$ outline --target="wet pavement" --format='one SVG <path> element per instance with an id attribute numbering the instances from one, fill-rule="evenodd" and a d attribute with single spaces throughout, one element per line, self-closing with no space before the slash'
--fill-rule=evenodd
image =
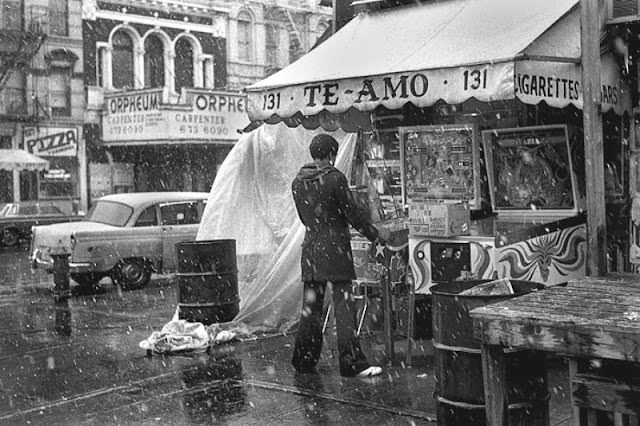
<path id="1" fill-rule="evenodd" d="M 121 292 L 107 279 L 103 280 L 100 294 L 76 294 L 66 301 L 54 302 L 52 278 L 41 271 L 31 272 L 25 249 L 0 251 L 0 424 L 28 424 L 69 425 L 77 424 L 138 425 L 156 424 L 167 425 L 199 424 L 258 425 L 352 424 L 357 425 L 412 425 L 435 424 L 433 349 L 429 340 L 418 340 L 413 351 L 413 367 L 406 367 L 403 362 L 406 339 L 395 340 L 396 354 L 392 363 L 387 360 L 380 331 L 362 336 L 363 346 L 371 362 L 381 363 L 386 371 L 382 376 L 364 379 L 339 377 L 336 357 L 331 356 L 335 341 L 329 333 L 317 374 L 295 375 L 289 363 L 294 336 L 281 336 L 213 346 L 209 352 L 150 357 L 137 344 L 172 318 L 177 302 L 177 282 L 170 276 L 155 276 L 144 290 Z M 567 366 L 561 359 L 550 359 L 551 425 L 570 425 Z"/>

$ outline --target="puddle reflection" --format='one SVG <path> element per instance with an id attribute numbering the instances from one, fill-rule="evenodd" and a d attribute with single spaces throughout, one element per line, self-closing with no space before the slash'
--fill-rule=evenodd
<path id="1" fill-rule="evenodd" d="M 294 386 L 301 392 L 301 400 L 303 405 L 305 416 L 308 419 L 314 424 L 329 424 L 329 418 L 326 413 L 328 409 L 325 398 L 315 396 L 312 394 L 321 394 L 325 393 L 324 386 L 321 376 L 316 373 L 310 373 L 306 374 L 295 374 L 294 379 Z"/>
<path id="2" fill-rule="evenodd" d="M 70 336 L 72 331 L 71 326 L 71 309 L 70 311 L 68 300 L 64 299 L 65 300 L 54 301 L 55 319 L 55 324 L 54 329 L 57 334 L 61 336 L 66 337 Z"/>
<path id="3" fill-rule="evenodd" d="M 183 398 L 185 410 L 193 422 L 202 423 L 210 423 L 218 421 L 224 416 L 240 412 L 245 405 L 247 395 L 241 380 L 243 373 L 241 362 L 230 353 L 216 353 L 209 354 L 209 356 L 205 364 L 183 371 L 182 377 L 186 390 Z"/>
<path id="4" fill-rule="evenodd" d="M 51 283 L 50 278 L 46 272 L 42 270 L 32 270 L 29 258 L 29 246 L 16 248 L 8 248 L 4 247 L 0 248 L 0 285 L 4 287 L 23 287 L 37 284 L 47 286 Z"/>

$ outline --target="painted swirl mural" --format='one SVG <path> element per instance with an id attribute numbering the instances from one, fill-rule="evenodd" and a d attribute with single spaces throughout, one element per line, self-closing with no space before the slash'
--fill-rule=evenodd
<path id="1" fill-rule="evenodd" d="M 515 279 L 539 281 L 549 285 L 563 283 L 570 279 L 584 276 L 586 263 L 586 230 L 584 226 L 578 226 L 541 236 L 502 248 L 499 252 L 498 268 L 500 276 L 509 277 Z"/>
<path id="2" fill-rule="evenodd" d="M 427 251 L 429 240 L 423 240 L 417 244 L 415 248 L 411 252 L 411 257 L 410 261 L 414 275 L 414 277 L 416 288 L 416 292 L 421 293 L 425 293 L 426 289 L 429 285 L 431 280 L 430 261 L 427 255 Z"/>
<path id="3" fill-rule="evenodd" d="M 470 242 L 471 254 L 471 270 L 478 279 L 490 278 L 492 275 L 494 270 L 492 256 L 493 247 L 487 245 L 483 245 L 477 242 Z"/>

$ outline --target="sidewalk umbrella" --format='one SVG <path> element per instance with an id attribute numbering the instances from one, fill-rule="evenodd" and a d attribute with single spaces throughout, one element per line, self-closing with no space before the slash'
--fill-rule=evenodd
<path id="1" fill-rule="evenodd" d="M 41 170 L 45 170 L 49 168 L 49 161 L 32 154 L 24 150 L 16 149 L 0 149 L 0 170 L 27 170 L 32 171 Z"/>

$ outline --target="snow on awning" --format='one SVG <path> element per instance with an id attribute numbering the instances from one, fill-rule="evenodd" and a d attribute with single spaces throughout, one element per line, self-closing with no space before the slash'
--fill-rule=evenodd
<path id="1" fill-rule="evenodd" d="M 294 117 L 347 113 L 351 110 L 371 111 L 380 106 L 396 110 L 408 102 L 420 107 L 430 106 L 440 100 L 450 104 L 459 104 L 473 97 L 483 102 L 518 98 L 529 105 L 544 101 L 555 107 L 575 106 L 582 109 L 579 0 L 444 0 L 417 6 L 389 9 L 374 13 L 358 15 L 333 36 L 297 61 L 269 77 L 248 87 L 248 113 L 251 120 L 273 123 Z M 620 80 L 618 68 L 612 56 L 602 56 L 603 110 L 614 109 L 618 114 L 630 109 L 630 92 Z"/>

